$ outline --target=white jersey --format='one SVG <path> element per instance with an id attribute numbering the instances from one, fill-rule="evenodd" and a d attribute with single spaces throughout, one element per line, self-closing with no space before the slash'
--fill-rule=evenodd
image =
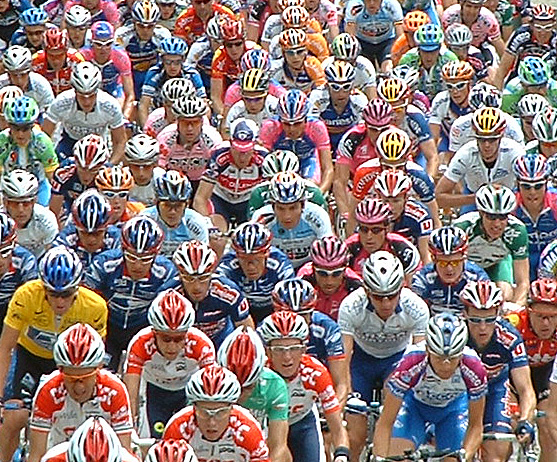
<path id="1" fill-rule="evenodd" d="M 468 142 L 474 139 L 474 135 L 472 123 L 473 112 L 462 116 L 455 120 L 451 127 L 449 137 L 449 151 L 453 152 L 457 151 Z M 504 133 L 504 137 L 509 138 L 521 144 L 524 144 L 524 135 L 520 126 L 516 119 L 509 114 L 502 112 L 503 115 L 506 121 L 506 128 Z"/>
<path id="2" fill-rule="evenodd" d="M 186 58 L 185 64 L 197 68 L 199 61 L 208 54 L 212 52 L 211 44 L 209 40 L 206 36 L 202 36 L 192 43 L 188 51 Z"/>
<path id="3" fill-rule="evenodd" d="M 364 352 L 373 357 L 381 359 L 390 357 L 404 350 L 411 343 L 413 338 L 425 335 L 429 317 L 429 308 L 424 300 L 407 288 L 402 289 L 398 306 L 393 314 L 385 321 L 378 316 L 373 309 L 364 288 L 362 287 L 351 293 L 341 302 L 339 312 L 338 323 L 342 333 L 353 337 L 354 341 Z"/>
<path id="4" fill-rule="evenodd" d="M 135 184 L 133 188 L 130 191 L 129 199 L 133 201 L 141 202 L 147 206 L 155 205 L 156 201 L 156 196 L 154 188 L 154 179 L 160 176 L 165 173 L 165 170 L 159 167 L 155 167 L 153 170 L 153 176 L 150 182 L 146 185 L 139 185 Z"/>
<path id="5" fill-rule="evenodd" d="M 283 29 L 283 25 L 281 19 L 281 14 L 271 14 L 267 19 L 264 25 L 262 33 L 260 40 L 260 44 L 266 43 L 270 45 L 272 41 L 273 37 L 279 36 Z"/>
<path id="6" fill-rule="evenodd" d="M 86 113 L 79 109 L 76 100 L 75 90 L 71 89 L 59 94 L 47 111 L 46 118 L 54 124 L 61 123 L 63 129 L 73 140 L 78 140 L 89 134 L 96 134 L 108 140 L 108 131 L 124 126 L 124 119 L 120 104 L 116 99 L 107 93 L 101 90 L 97 91 L 97 99 L 96 104 L 92 112 Z"/>
<path id="7" fill-rule="evenodd" d="M 356 63 L 351 63 L 355 68 L 355 74 L 354 87 L 365 93 L 368 88 L 376 86 L 376 72 L 373 65 L 369 59 L 361 55 L 356 58 Z M 325 69 L 328 65 L 334 61 L 335 57 L 331 56 L 322 61 L 322 68 Z"/>
<path id="8" fill-rule="evenodd" d="M 29 84 L 27 88 L 24 92 L 25 96 L 33 98 L 37 103 L 41 112 L 44 112 L 54 100 L 54 94 L 51 86 L 47 79 L 40 74 L 34 72 L 30 72 L 29 77 Z M 0 89 L 5 87 L 11 85 L 8 74 L 6 73 L 0 75 Z"/>
<path id="9" fill-rule="evenodd" d="M 232 122 L 240 118 L 245 118 L 254 121 L 258 126 L 260 128 L 264 120 L 272 118 L 276 115 L 278 100 L 275 96 L 269 94 L 266 96 L 265 103 L 263 110 L 256 114 L 248 113 L 245 104 L 243 100 L 236 102 L 230 109 L 227 115 L 225 126 L 226 131 L 229 133 Z"/>
<path id="10" fill-rule="evenodd" d="M 488 169 L 481 158 L 476 139 L 467 143 L 459 149 L 451 160 L 444 174 L 446 178 L 455 183 L 462 181 L 471 192 L 476 192 L 483 184 L 500 184 L 514 189 L 516 182 L 516 178 L 513 171 L 513 164 L 516 159 L 525 154 L 524 147 L 515 141 L 508 138 L 502 138 L 497 159 L 493 167 Z"/>

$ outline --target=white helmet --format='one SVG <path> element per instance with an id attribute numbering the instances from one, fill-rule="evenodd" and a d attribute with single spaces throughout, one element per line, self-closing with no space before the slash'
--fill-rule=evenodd
<path id="1" fill-rule="evenodd" d="M 182 98 L 190 98 L 196 96 L 196 90 L 193 84 L 189 79 L 183 78 L 173 78 L 166 81 L 163 85 L 161 89 L 161 96 L 162 100 L 169 103 L 173 103 L 178 100 Z"/>
<path id="2" fill-rule="evenodd" d="M 89 25 L 91 22 L 92 17 L 90 11 L 84 7 L 80 5 L 73 5 L 65 14 L 65 18 L 66 24 L 72 27 L 79 27 Z"/>
<path id="3" fill-rule="evenodd" d="M 402 288 L 404 281 L 404 271 L 401 261 L 394 255 L 386 251 L 379 251 L 371 254 L 369 258 L 364 263 L 362 271 L 362 276 L 364 285 L 372 294 L 383 295 L 391 295 L 396 293 Z"/>
<path id="4" fill-rule="evenodd" d="M 127 141 L 125 147 L 125 157 L 128 163 L 136 165 L 148 165 L 156 163 L 159 153 L 159 144 L 157 140 L 145 134 L 137 134 Z"/>
<path id="5" fill-rule="evenodd" d="M 265 349 L 261 339 L 251 327 L 244 326 L 240 326 L 225 338 L 218 351 L 218 361 L 220 365 L 232 371 L 237 377 L 243 387 L 249 387 L 259 379 L 266 361 Z"/>
<path id="6" fill-rule="evenodd" d="M 476 193 L 476 197 L 475 199 L 477 210 L 493 214 L 509 214 L 516 208 L 516 199 L 515 195 L 511 189 L 505 186 L 497 186 L 489 184 L 480 187 Z"/>
<path id="7" fill-rule="evenodd" d="M 549 102 L 544 96 L 537 94 L 525 94 L 519 101 L 517 105 L 517 112 L 520 117 L 534 117 L 535 115 L 543 112 L 543 110 L 549 106 Z"/>
<path id="8" fill-rule="evenodd" d="M 184 242 L 175 250 L 173 257 L 173 261 L 180 272 L 190 275 L 201 275 L 213 272 L 218 263 L 218 257 L 214 250 L 207 245 L 199 241 L 194 240 Z"/>
<path id="9" fill-rule="evenodd" d="M 294 338 L 306 342 L 309 335 L 309 328 L 304 318 L 292 311 L 280 310 L 268 316 L 262 321 L 257 330 L 259 334 L 267 345 L 272 341 L 289 338 Z"/>
<path id="10" fill-rule="evenodd" d="M 97 134 L 89 134 L 77 141 L 74 146 L 73 151 L 74 160 L 81 168 L 94 169 L 103 165 L 110 159 L 110 150 L 105 140 Z"/>
<path id="11" fill-rule="evenodd" d="M 27 47 L 16 45 L 11 45 L 4 53 L 3 58 L 3 64 L 6 71 L 30 71 L 32 63 L 32 56 L 31 52 Z"/>
<path id="12" fill-rule="evenodd" d="M 199 462 L 191 446 L 184 440 L 160 440 L 150 448 L 143 462 Z"/>
<path id="13" fill-rule="evenodd" d="M 271 178 L 278 173 L 283 172 L 290 172 L 299 173 L 300 167 L 298 156 L 293 152 L 289 150 L 277 150 L 268 154 L 264 159 L 262 165 L 262 170 L 264 178 Z"/>
<path id="14" fill-rule="evenodd" d="M 100 87 L 102 83 L 102 75 L 99 67 L 92 63 L 88 62 L 81 62 L 76 65 L 71 75 L 70 83 L 77 93 L 86 94 L 91 94 L 96 92 Z"/>
<path id="15" fill-rule="evenodd" d="M 241 386 L 234 373 L 218 365 L 211 365 L 200 370 L 192 375 L 186 386 L 186 395 L 189 402 L 195 403 L 199 401 L 236 403 L 240 396 L 241 390 Z"/>
<path id="16" fill-rule="evenodd" d="M 88 418 L 84 423 L 80 425 L 70 438 L 67 450 L 67 458 L 68 462 L 89 462 L 93 461 L 114 462 L 122 462 L 121 451 L 122 447 L 119 439 L 116 433 L 103 417 L 98 416 Z"/>
<path id="17" fill-rule="evenodd" d="M 4 195 L 6 198 L 14 200 L 20 200 L 24 201 L 36 198 L 39 186 L 36 176 L 26 170 L 16 169 L 2 176 L 1 183 L 1 188 Z"/>
<path id="18" fill-rule="evenodd" d="M 0 114 L 4 114 L 6 108 L 10 106 L 15 100 L 24 95 L 23 91 L 18 87 L 14 85 L 9 85 L 0 89 Z"/>
<path id="19" fill-rule="evenodd" d="M 193 325 L 195 318 L 195 311 L 190 301 L 176 290 L 171 288 L 164 291 L 158 294 L 151 304 L 148 311 L 148 322 L 156 331 L 167 332 L 187 332 L 189 328 Z"/>
<path id="20" fill-rule="evenodd" d="M 105 357 L 105 348 L 103 340 L 99 333 L 88 324 L 78 323 L 70 327 L 60 334 L 54 346 L 53 354 L 55 363 L 59 367 L 86 368 L 97 367 L 103 364 Z"/>
<path id="21" fill-rule="evenodd" d="M 194 96 L 187 98 L 182 98 L 175 101 L 172 106 L 172 110 L 176 117 L 181 118 L 193 118 L 202 117 L 206 114 L 207 110 L 207 104 L 205 99 Z"/>
<path id="22" fill-rule="evenodd" d="M 488 310 L 494 308 L 500 308 L 504 301 L 502 290 L 492 281 L 487 280 L 485 281 L 472 281 L 468 282 L 461 292 L 459 296 L 464 305 L 480 310 Z"/>
<path id="23" fill-rule="evenodd" d="M 442 313 L 434 316 L 429 320 L 426 335 L 426 343 L 429 351 L 439 356 L 448 357 L 452 357 L 459 356 L 464 351 L 468 338 L 468 330 L 465 322 L 455 315 L 446 313 Z"/>

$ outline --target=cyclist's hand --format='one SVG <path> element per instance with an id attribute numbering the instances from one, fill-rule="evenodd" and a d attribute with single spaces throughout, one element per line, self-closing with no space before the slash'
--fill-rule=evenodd
<path id="1" fill-rule="evenodd" d="M 335 449 L 334 453 L 334 457 L 333 461 L 336 462 L 349 462 L 350 454 L 350 450 L 346 447 L 340 446 Z"/>
<path id="2" fill-rule="evenodd" d="M 515 430 L 515 434 L 519 443 L 523 446 L 527 446 L 531 444 L 534 440 L 535 436 L 535 426 L 527 420 L 520 420 L 517 425 Z"/>

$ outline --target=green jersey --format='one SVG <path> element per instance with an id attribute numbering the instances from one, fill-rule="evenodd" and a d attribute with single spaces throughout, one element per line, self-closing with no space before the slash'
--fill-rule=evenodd
<path id="1" fill-rule="evenodd" d="M 517 115 L 517 105 L 520 100 L 526 93 L 525 89 L 521 82 L 519 77 L 515 77 L 508 82 L 504 89 L 502 99 L 502 110 L 512 115 Z M 551 106 L 555 108 L 557 107 L 557 81 L 550 78 L 548 83 L 546 92 L 543 96 L 547 99 Z"/>

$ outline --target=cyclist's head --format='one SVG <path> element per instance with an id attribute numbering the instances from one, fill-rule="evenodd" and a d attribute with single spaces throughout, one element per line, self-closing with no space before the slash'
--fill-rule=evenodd
<path id="1" fill-rule="evenodd" d="M 314 270 L 319 269 L 343 269 L 347 266 L 349 257 L 349 251 L 347 245 L 340 239 L 336 236 L 325 236 L 313 242 L 310 248 L 310 257 L 313 264 Z"/>
<path id="2" fill-rule="evenodd" d="M 154 188 L 157 200 L 158 203 L 163 202 L 180 202 L 187 203 L 191 197 L 192 191 L 192 186 L 187 176 L 175 170 L 169 170 L 154 179 Z"/>
<path id="3" fill-rule="evenodd" d="M 230 144 L 231 148 L 230 153 L 234 164 L 239 168 L 246 168 L 249 164 L 251 160 L 256 141 L 259 131 L 258 125 L 252 120 L 244 118 L 240 118 L 233 121 L 230 126 Z"/>
<path id="4" fill-rule="evenodd" d="M 145 134 L 138 134 L 127 140 L 125 148 L 125 158 L 126 162 L 129 166 L 133 165 L 142 166 L 153 166 L 158 162 L 159 148 L 159 144 L 157 140 Z"/>
<path id="5" fill-rule="evenodd" d="M 391 170 L 383 170 L 376 178 L 374 182 L 373 188 L 379 195 L 381 199 L 390 205 L 393 213 L 393 219 L 397 219 L 402 215 L 406 202 L 408 194 L 412 187 L 412 182 L 409 176 L 401 170 Z"/>
<path id="6" fill-rule="evenodd" d="M 392 253 L 381 250 L 373 253 L 364 263 L 362 270 L 362 276 L 364 287 L 369 297 L 379 316 L 383 317 L 391 315 L 398 303 L 400 292 L 404 283 L 404 271 L 401 261 Z"/>
<path id="7" fill-rule="evenodd" d="M 348 33 L 341 33 L 335 37 L 331 45 L 331 52 L 333 56 L 337 59 L 347 61 L 351 63 L 355 63 L 357 58 L 361 52 L 361 47 L 360 43 L 357 38 L 352 35 Z"/>
<path id="8" fill-rule="evenodd" d="M 377 243 L 377 248 L 373 248 L 372 251 L 379 250 L 382 244 L 389 225 L 393 218 L 392 209 L 387 203 L 375 198 L 367 196 L 356 207 L 355 214 L 355 218 L 358 224 L 358 231 L 360 235 L 360 240 L 366 249 L 369 250 L 368 242 L 369 234 L 380 237 L 380 242 Z"/>
<path id="9" fill-rule="evenodd" d="M 122 229 L 121 240 L 122 238 L 122 247 L 127 264 L 137 262 L 137 258 L 141 261 L 151 263 L 160 250 L 164 239 L 164 232 L 155 220 L 149 217 L 141 215 L 132 218 L 125 223 Z"/>
<path id="10" fill-rule="evenodd" d="M 80 5 L 74 5 L 64 14 L 66 25 L 70 28 L 86 28 L 89 26 L 92 17 L 90 11 L 84 7 Z"/>
<path id="11" fill-rule="evenodd" d="M 281 14 L 281 21 L 284 29 L 296 28 L 300 28 L 305 29 L 309 22 L 310 16 L 307 10 L 302 6 L 288 6 Z"/>
<path id="12" fill-rule="evenodd" d="M 368 104 L 363 110 L 362 117 L 367 127 L 372 130 L 374 134 L 378 135 L 380 131 L 386 129 L 393 121 L 393 110 L 391 104 L 384 100 L 379 98 L 371 99 Z"/>
<path id="13" fill-rule="evenodd" d="M 16 240 L 16 226 L 15 222 L 8 214 L 4 212 L 0 212 L 0 257 L 5 259 L 4 253 L 8 250 L 14 248 Z"/>
<path id="14" fill-rule="evenodd" d="M 513 164 L 513 170 L 519 184 L 524 183 L 530 183 L 534 184 L 539 183 L 543 183 L 544 185 L 549 176 L 550 172 L 549 166 L 545 157 L 538 153 L 528 153 L 521 156 L 516 159 Z"/>
<path id="15" fill-rule="evenodd" d="M 236 20 L 228 20 L 220 22 L 220 35 L 225 44 L 228 42 L 233 42 L 244 41 L 246 36 L 246 32 L 245 28 L 244 21 L 240 19 Z M 244 51 L 242 46 L 242 55 Z"/>
<path id="16" fill-rule="evenodd" d="M 161 97 L 165 106 L 172 107 L 173 103 L 179 100 L 194 97 L 196 96 L 196 90 L 191 80 L 184 78 L 171 78 L 164 83 L 161 89 Z M 172 111 L 167 111 L 167 115 L 173 115 Z"/>
<path id="17" fill-rule="evenodd" d="M 468 338 L 468 330 L 465 322 L 455 315 L 447 313 L 442 313 L 431 317 L 428 323 L 426 334 L 426 344 L 430 362 L 434 370 L 441 378 L 445 379 L 450 378 L 458 366 L 461 357 L 464 351 Z"/>
<path id="18" fill-rule="evenodd" d="M 173 256 L 173 261 L 178 269 L 182 276 L 198 277 L 210 274 L 214 271 L 218 263 L 218 258 L 214 250 L 207 245 L 199 241 L 192 240 L 192 241 L 183 242 L 176 250 Z"/>
<path id="19" fill-rule="evenodd" d="M 114 26 L 106 21 L 98 21 L 92 24 L 91 31 L 91 37 L 93 45 L 111 45 L 114 41 L 114 33 L 115 35 Z"/>
<path id="20" fill-rule="evenodd" d="M 67 329 L 59 335 L 54 346 L 53 354 L 56 365 L 61 368 L 75 368 L 79 369 L 96 368 L 103 364 L 105 357 L 105 348 L 103 340 L 97 331 L 87 324 L 77 323 Z"/>
<path id="21" fill-rule="evenodd" d="M 193 325 L 195 318 L 195 311 L 190 301 L 174 289 L 167 289 L 157 295 L 149 307 L 147 319 L 149 323 L 157 333 L 178 334 L 185 334 Z M 185 341 L 185 336 L 182 336 L 181 340 Z"/>
<path id="22" fill-rule="evenodd" d="M 303 317 L 292 311 L 282 310 L 275 312 L 264 319 L 259 326 L 257 330 L 267 347 L 271 347 L 276 344 L 280 344 L 288 341 L 294 344 L 306 344 L 309 334 L 309 328 L 307 323 Z"/>
<path id="23" fill-rule="evenodd" d="M 508 216 L 516 208 L 516 198 L 514 193 L 510 188 L 503 186 L 487 184 L 480 187 L 476 192 L 475 203 L 482 219 L 482 226 L 487 235 L 492 239 L 501 237 L 508 223 Z"/>
<path id="24" fill-rule="evenodd" d="M 39 276 L 48 295 L 53 297 L 71 298 L 72 303 L 84 273 L 82 262 L 74 251 L 64 246 L 57 246 L 48 250 L 39 261 Z"/>
<path id="25" fill-rule="evenodd" d="M 9 75 L 10 83 L 23 89 L 23 90 L 27 88 L 29 80 L 29 74 L 31 70 L 32 56 L 30 50 L 24 46 L 14 45 L 8 48 L 4 53 L 2 58 L 4 67 L 8 74 Z"/>
<path id="26" fill-rule="evenodd" d="M 453 23 L 445 30 L 445 41 L 450 49 L 456 53 L 460 60 L 468 56 L 468 49 L 472 41 L 473 37 L 472 33 L 468 26 L 458 23 Z"/>
<path id="27" fill-rule="evenodd" d="M 431 22 L 428 14 L 422 11 L 418 10 L 414 10 L 407 13 L 404 18 L 402 25 L 404 32 L 411 33 L 413 38 L 413 34 L 422 26 Z"/>
<path id="28" fill-rule="evenodd" d="M 262 166 L 263 178 L 269 179 L 281 172 L 290 172 L 299 173 L 300 166 L 298 157 L 294 152 L 287 150 L 277 150 L 270 153 L 264 158 Z"/>
<path id="29" fill-rule="evenodd" d="M 40 113 L 38 105 L 33 98 L 26 96 L 22 96 L 12 100 L 10 104 L 5 106 L 4 117 L 7 123 L 12 126 L 17 126 L 21 131 L 21 128 L 26 128 L 30 130 L 38 118 Z M 16 136 L 19 134 L 12 134 L 12 136 Z"/>
<path id="30" fill-rule="evenodd" d="M 215 364 L 204 368 L 198 371 L 192 375 L 186 386 L 186 394 L 188 401 L 196 405 L 201 402 L 206 403 L 225 403 L 232 404 L 238 401 L 241 391 L 241 385 L 234 373 L 223 367 Z"/>
<path id="31" fill-rule="evenodd" d="M 465 307 L 465 316 L 471 336 L 479 346 L 484 347 L 489 341 L 495 328 L 495 324 L 501 308 L 504 302 L 502 290 L 494 282 L 482 280 L 480 281 L 469 281 L 460 293 L 460 298 Z"/>
<path id="32" fill-rule="evenodd" d="M 250 49 L 245 52 L 242 56 L 240 63 L 240 68 L 243 74 L 250 69 L 261 69 L 266 72 L 270 71 L 270 58 L 269 54 L 266 50 L 262 49 Z"/>
<path id="33" fill-rule="evenodd" d="M 105 166 L 100 169 L 95 178 L 95 185 L 97 189 L 108 198 L 113 209 L 115 222 L 120 220 L 125 211 L 129 192 L 134 185 L 133 177 L 128 167 L 115 166 L 109 167 Z"/>
<path id="34" fill-rule="evenodd" d="M 406 82 L 410 94 L 418 88 L 419 82 L 421 75 L 419 70 L 409 65 L 403 64 L 404 65 L 399 65 L 392 70 L 392 77 L 401 79 Z"/>
<path id="35" fill-rule="evenodd" d="M 87 170 L 89 174 L 86 182 L 80 175 L 80 180 L 83 184 L 88 185 L 92 183 L 100 169 L 103 166 L 107 163 L 110 157 L 110 150 L 105 140 L 101 137 L 95 134 L 91 134 L 85 136 L 75 143 L 73 150 L 74 161 L 78 169 L 78 174 L 80 170 Z"/>
<path id="36" fill-rule="evenodd" d="M 404 106 L 408 104 L 407 98 L 408 96 L 408 84 L 403 80 L 396 77 L 391 77 L 380 81 L 377 87 L 377 93 L 379 97 L 393 106 L 393 107 Z"/>
<path id="37" fill-rule="evenodd" d="M 181 98 L 175 101 L 172 106 L 172 110 L 177 119 L 178 130 L 181 136 L 183 136 L 186 143 L 195 143 L 199 138 L 201 136 L 203 124 L 202 118 L 207 112 L 208 108 L 205 99 L 195 96 L 187 98 Z"/>
<path id="38" fill-rule="evenodd" d="M 61 30 L 57 28 L 53 28 L 47 30 L 44 34 L 44 48 L 49 53 L 49 57 L 54 55 L 53 51 L 54 52 L 61 52 L 60 55 L 65 58 L 67 50 L 69 46 L 68 41 L 68 35 L 66 30 Z"/>
<path id="39" fill-rule="evenodd" d="M 160 18 L 160 10 L 157 4 L 149 0 L 142 0 L 134 3 L 132 8 L 131 15 L 132 19 L 136 26 L 136 30 L 144 28 L 140 26 L 151 26 L 153 27 Z"/>
<path id="40" fill-rule="evenodd" d="M 267 71 L 261 68 L 250 68 L 243 73 L 240 80 L 240 84 L 242 95 L 245 99 L 244 100 L 246 107 L 250 113 L 260 113 L 264 107 L 265 102 L 265 98 L 268 94 L 270 81 Z M 252 107 L 255 98 L 261 103 L 254 108 Z"/>
<path id="41" fill-rule="evenodd" d="M 145 458 L 145 462 L 199 462 L 194 451 L 189 444 L 184 441 L 186 440 L 177 440 L 171 439 L 169 440 L 161 440 L 154 444 L 149 450 Z"/>
<path id="42" fill-rule="evenodd" d="M 390 127 L 379 135 L 376 144 L 380 162 L 382 166 L 390 168 L 401 168 L 405 166 L 409 158 L 412 147 L 412 142 L 408 134 L 404 131 L 395 127 Z"/>
<path id="43" fill-rule="evenodd" d="M 279 38 L 279 42 L 284 54 L 288 55 L 287 51 L 291 50 L 295 51 L 300 50 L 306 50 L 307 36 L 306 32 L 300 29 L 285 29 L 280 33 Z"/>
<path id="44" fill-rule="evenodd" d="M 118 436 L 105 419 L 99 416 L 89 418 L 75 430 L 69 441 L 67 452 L 67 462 L 122 462 L 122 447 Z"/>
<path id="45" fill-rule="evenodd" d="M 37 198 L 39 185 L 36 176 L 31 173 L 21 169 L 16 169 L 3 175 L 1 181 L 1 187 L 4 200 L 10 202 L 25 202 L 34 203 Z"/>
<path id="46" fill-rule="evenodd" d="M 10 107 L 14 100 L 20 97 L 24 96 L 23 90 L 15 85 L 8 85 L 0 90 L 0 118 L 3 119 L 4 117 L 4 113 L 7 107 Z M 3 125 L 1 128 L 3 129 L 7 127 Z"/>
<path id="47" fill-rule="evenodd" d="M 545 42 L 555 30 L 555 22 L 556 16 L 554 7 L 546 4 L 537 4 L 532 7 L 530 11 L 530 15 L 532 19 L 532 27 L 533 39 Z"/>
<path id="48" fill-rule="evenodd" d="M 487 107 L 500 108 L 502 104 L 502 96 L 500 91 L 495 87 L 480 81 L 472 87 L 468 96 L 468 101 L 471 109 L 475 111 L 479 109 Z"/>
<path id="49" fill-rule="evenodd" d="M 102 75 L 100 69 L 95 64 L 87 62 L 83 62 L 76 65 L 71 75 L 70 83 L 77 94 L 86 95 L 93 95 L 98 91 L 102 83 Z"/>
<path id="50" fill-rule="evenodd" d="M 256 384 L 262 373 L 266 360 L 265 349 L 261 339 L 252 328 L 244 326 L 240 326 L 225 338 L 219 349 L 217 358 L 220 365 L 233 372 L 236 376 L 242 387 L 246 388 Z"/>
<path id="51" fill-rule="evenodd" d="M 279 98 L 277 109 L 278 116 L 283 125 L 290 124 L 295 124 L 305 121 L 310 109 L 310 105 L 306 95 L 301 90 L 296 89 L 289 90 Z"/>
<path id="52" fill-rule="evenodd" d="M 557 328 L 557 282 L 555 279 L 541 278 L 531 282 L 530 287 L 528 301 L 529 321 L 536 336 L 543 340 L 549 339 L 553 337 Z"/>
<path id="53" fill-rule="evenodd" d="M 461 105 L 468 101 L 468 96 L 475 73 L 473 68 L 467 61 L 452 61 L 444 65 L 442 69 L 442 77 L 449 92 L 451 98 L 456 104 Z"/>
<path id="54" fill-rule="evenodd" d="M 527 128 L 531 131 L 524 136 L 532 136 L 532 123 L 535 116 L 541 113 L 549 106 L 549 102 L 544 96 L 537 94 L 525 94 L 519 101 L 517 105 L 517 112 L 520 118 L 522 125 L 523 131 Z"/>
<path id="55" fill-rule="evenodd" d="M 48 15 L 44 9 L 37 7 L 32 7 L 25 10 L 21 13 L 19 17 L 21 25 L 26 28 L 34 26 L 45 26 L 48 20 Z"/>
<path id="56" fill-rule="evenodd" d="M 86 233 L 90 234 L 99 232 L 99 239 L 100 249 L 103 245 L 104 231 L 109 225 L 111 214 L 111 209 L 110 202 L 104 196 L 94 189 L 89 189 L 81 194 L 72 204 L 72 218 L 77 229 L 82 232 L 80 236 Z"/>
<path id="57" fill-rule="evenodd" d="M 537 93 L 542 90 L 545 90 L 551 74 L 548 64 L 543 58 L 534 56 L 527 56 L 520 61 L 518 69 L 518 77 L 528 93 Z"/>
<path id="58" fill-rule="evenodd" d="M 317 297 L 314 288 L 310 282 L 300 278 L 292 278 L 277 283 L 272 292 L 272 300 L 274 311 L 286 310 L 295 312 L 305 317 L 306 321 L 308 321 L 317 303 Z"/>
<path id="59" fill-rule="evenodd" d="M 278 221 L 287 229 L 292 229 L 296 227 L 300 221 L 306 197 L 306 192 L 304 179 L 297 174 L 292 172 L 283 172 L 276 175 L 270 180 L 269 193 L 269 198 L 271 202 Z"/>
<path id="60" fill-rule="evenodd" d="M 271 246 L 272 234 L 267 227 L 259 223 L 244 223 L 237 228 L 233 235 L 231 245 L 233 249 L 239 257 L 241 256 L 259 254 L 267 254 Z"/>
<path id="61" fill-rule="evenodd" d="M 472 118 L 472 126 L 477 142 L 478 149 L 484 162 L 492 162 L 496 160 L 499 154 L 499 148 L 501 140 L 505 132 L 507 125 L 505 114 L 499 108 L 485 107 L 474 112 Z"/>
<path id="62" fill-rule="evenodd" d="M 557 110 L 552 107 L 548 106 L 538 113 L 533 119 L 532 126 L 533 134 L 543 147 L 543 143 L 554 144 L 557 142 Z"/>
<path id="63" fill-rule="evenodd" d="M 449 286 L 455 285 L 461 280 L 464 269 L 468 247 L 468 239 L 466 233 L 459 228 L 452 226 L 446 226 L 434 230 L 430 236 L 428 243 L 437 274 L 442 283 Z"/>
<path id="64" fill-rule="evenodd" d="M 161 56 L 185 56 L 187 52 L 187 43 L 183 39 L 176 37 L 168 37 L 170 38 L 163 39 L 160 43 L 160 52 Z"/>
<path id="65" fill-rule="evenodd" d="M 221 35 L 220 30 L 218 15 L 215 15 L 208 21 L 206 31 L 205 33 L 210 40 L 211 47 L 218 48 L 218 46 L 222 44 L 222 39 Z"/>
<path id="66" fill-rule="evenodd" d="M 444 39 L 443 29 L 437 24 L 428 23 L 429 24 L 420 25 L 414 34 L 414 40 L 417 46 L 420 51 L 429 52 L 439 51 Z"/>

